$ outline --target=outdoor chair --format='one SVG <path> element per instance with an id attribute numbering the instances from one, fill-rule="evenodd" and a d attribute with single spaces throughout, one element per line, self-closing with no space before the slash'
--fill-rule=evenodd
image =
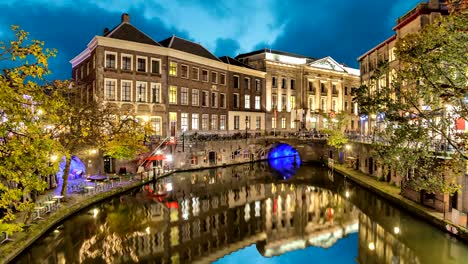
<path id="1" fill-rule="evenodd" d="M 13 239 L 9 238 L 9 234 L 5 231 L 2 231 L 2 239 L 0 243 L 1 244 L 11 241 L 13 241 Z"/>
<path id="2" fill-rule="evenodd" d="M 38 202 L 34 208 L 34 209 L 36 213 L 36 217 L 32 220 L 36 220 L 43 219 L 40 215 L 41 211 L 42 211 L 46 208 L 45 207 L 42 203 L 43 202 Z"/>

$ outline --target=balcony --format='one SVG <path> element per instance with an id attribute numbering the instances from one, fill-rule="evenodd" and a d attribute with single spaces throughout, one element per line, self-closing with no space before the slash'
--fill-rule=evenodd
<path id="1" fill-rule="evenodd" d="M 328 95 L 328 91 L 325 89 L 326 90 L 321 90 L 321 95 L 323 96 L 327 96 Z"/>
<path id="2" fill-rule="evenodd" d="M 333 90 L 332 92 L 332 96 L 337 97 L 338 97 L 338 93 L 339 94 L 337 90 Z"/>

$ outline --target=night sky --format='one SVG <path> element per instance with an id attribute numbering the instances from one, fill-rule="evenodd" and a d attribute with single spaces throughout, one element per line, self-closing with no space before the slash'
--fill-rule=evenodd
<path id="1" fill-rule="evenodd" d="M 83 50 L 94 35 L 101 35 L 105 27 L 112 28 L 120 23 L 120 15 L 125 12 L 130 14 L 131 23 L 157 41 L 176 35 L 200 43 L 218 56 L 227 55 L 232 56 L 262 48 L 270 48 L 297 53 L 317 58 L 329 56 L 352 67 L 359 67 L 356 58 L 393 34 L 391 29 L 395 24 L 395 20 L 417 4 L 421 0 L 299 0 L 294 1 L 274 0 L 245 0 L 241 1 L 229 0 L 215 1 L 199 0 L 152 0 L 99 1 L 65 0 L 0 0 L 0 9 L 3 13 L 0 17 L 0 40 L 8 40 L 11 36 L 10 25 L 15 24 L 30 32 L 32 38 L 45 41 L 47 47 L 57 48 L 60 54 L 49 63 L 52 73 L 47 79 L 63 79 L 70 78 L 71 66 L 68 61 Z"/>

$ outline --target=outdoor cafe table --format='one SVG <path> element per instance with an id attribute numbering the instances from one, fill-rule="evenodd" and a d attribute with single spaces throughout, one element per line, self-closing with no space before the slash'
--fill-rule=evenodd
<path id="1" fill-rule="evenodd" d="M 88 193 L 95 188 L 92 186 L 85 186 L 84 188 L 86 189 Z"/>
<path id="2" fill-rule="evenodd" d="M 51 212 L 51 207 L 54 203 L 55 205 L 55 201 L 45 201 L 44 204 L 47 205 L 48 209 L 47 212 Z"/>
<path id="3" fill-rule="evenodd" d="M 58 195 L 54 196 L 52 198 L 57 200 L 57 204 L 59 207 L 60 203 L 60 199 L 64 198 L 64 196 Z"/>

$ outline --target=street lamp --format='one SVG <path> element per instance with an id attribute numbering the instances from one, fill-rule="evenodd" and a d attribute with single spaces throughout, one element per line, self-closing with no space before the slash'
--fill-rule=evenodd
<path id="1" fill-rule="evenodd" d="M 245 119 L 245 135 L 247 141 L 248 128 L 249 120 L 249 116 L 246 116 Z"/>

